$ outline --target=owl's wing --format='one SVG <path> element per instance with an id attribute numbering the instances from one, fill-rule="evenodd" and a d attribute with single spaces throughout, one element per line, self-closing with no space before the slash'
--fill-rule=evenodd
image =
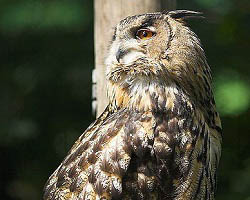
<path id="1" fill-rule="evenodd" d="M 174 140 L 172 159 L 170 164 L 167 159 L 163 160 L 166 154 L 159 154 L 156 150 L 156 155 L 160 161 L 158 166 L 162 165 L 166 175 L 164 180 L 170 179 L 172 184 L 168 185 L 168 182 L 161 181 L 162 185 L 164 185 L 165 191 L 171 191 L 170 194 L 171 194 L 170 198 L 177 199 L 214 199 L 216 188 L 216 174 L 221 152 L 221 126 L 219 117 L 216 118 L 214 123 L 210 124 L 205 121 L 201 112 L 197 111 L 197 114 L 192 117 L 184 117 L 181 119 L 173 118 L 167 122 L 168 131 L 165 131 L 174 136 Z M 167 192 L 166 196 L 169 195 Z M 163 145 L 167 143 L 162 143 Z M 170 171 L 168 176 L 169 169 Z"/>
<path id="2" fill-rule="evenodd" d="M 107 199 L 119 197 L 127 199 L 157 199 L 161 198 L 184 199 L 213 199 L 216 183 L 216 177 L 215 172 L 219 162 L 221 143 L 220 122 L 214 127 L 209 126 L 202 117 L 191 116 L 187 117 L 183 116 L 168 115 L 149 112 L 139 113 L 123 109 L 111 114 L 107 109 L 96 121 L 93 125 L 88 128 L 71 149 L 68 155 L 62 163 L 49 179 L 45 187 L 44 199 L 98 199 L 103 197 Z"/>
<path id="3" fill-rule="evenodd" d="M 101 116 L 81 135 L 72 148 L 67 156 L 54 173 L 50 177 L 45 186 L 44 199 L 91 199 L 97 199 L 102 197 L 106 197 L 106 199 L 117 196 L 122 193 L 122 177 L 128 168 L 130 161 L 130 151 L 128 145 L 125 125 L 129 118 L 128 114 L 122 110 L 120 112 L 110 113 L 108 107 Z"/>

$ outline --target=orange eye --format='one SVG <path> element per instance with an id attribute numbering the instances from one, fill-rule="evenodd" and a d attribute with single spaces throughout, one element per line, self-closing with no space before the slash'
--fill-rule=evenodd
<path id="1" fill-rule="evenodd" d="M 150 37 L 154 36 L 155 33 L 150 30 L 146 29 L 141 29 L 137 31 L 136 36 L 138 38 L 142 40 L 146 40 L 152 38 Z"/>

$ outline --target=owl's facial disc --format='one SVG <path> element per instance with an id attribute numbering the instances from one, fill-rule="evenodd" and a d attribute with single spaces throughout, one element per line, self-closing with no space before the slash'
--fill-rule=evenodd
<path id="1" fill-rule="evenodd" d="M 140 28 L 136 31 L 135 30 L 135 34 L 127 34 L 131 37 L 119 38 L 118 38 L 116 42 L 115 40 L 112 46 L 112 49 L 116 51 L 115 54 L 116 62 L 123 64 L 128 65 L 132 63 L 138 59 L 141 58 L 145 57 L 146 52 L 144 47 L 146 46 L 147 42 L 153 38 L 156 34 L 155 28 L 151 26 L 150 27 L 146 27 Z"/>

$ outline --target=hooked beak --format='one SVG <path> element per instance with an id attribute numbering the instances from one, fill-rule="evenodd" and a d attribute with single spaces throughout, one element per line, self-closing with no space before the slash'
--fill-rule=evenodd
<path id="1" fill-rule="evenodd" d="M 124 56 L 127 52 L 126 50 L 122 50 L 120 47 L 116 53 L 116 58 L 119 63 L 120 63 L 120 61 Z"/>

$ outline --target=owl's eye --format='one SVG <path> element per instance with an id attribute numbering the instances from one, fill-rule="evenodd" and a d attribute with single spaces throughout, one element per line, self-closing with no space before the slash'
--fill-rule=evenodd
<path id="1" fill-rule="evenodd" d="M 155 32 L 152 31 L 148 29 L 141 29 L 137 31 L 136 36 L 138 39 L 145 40 L 149 39 L 155 35 Z"/>

